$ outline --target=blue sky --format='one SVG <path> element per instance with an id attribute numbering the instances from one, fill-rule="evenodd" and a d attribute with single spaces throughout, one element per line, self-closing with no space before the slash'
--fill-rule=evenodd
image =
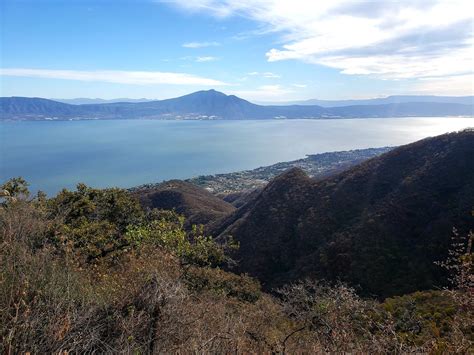
<path id="1" fill-rule="evenodd" d="M 371 1 L 338 0 L 328 1 L 290 0 L 191 0 L 161 1 L 1 0 L 1 29 L 0 96 L 35 96 L 53 98 L 98 97 L 107 99 L 120 97 L 165 99 L 199 90 L 212 88 L 254 101 L 281 101 L 316 98 L 326 99 L 364 98 L 403 94 L 472 95 L 474 90 L 473 6 L 467 1 Z"/>

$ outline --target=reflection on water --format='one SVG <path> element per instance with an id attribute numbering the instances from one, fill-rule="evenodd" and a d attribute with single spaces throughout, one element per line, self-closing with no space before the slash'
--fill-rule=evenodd
<path id="1" fill-rule="evenodd" d="M 148 120 L 52 122 L 0 122 L 0 181 L 15 176 L 24 176 L 31 184 L 32 190 L 41 189 L 51 194 L 63 187 L 71 188 L 80 181 L 98 187 L 117 186 L 126 187 L 175 178 L 184 178 L 205 174 L 221 173 L 249 169 L 278 162 L 301 158 L 308 154 L 333 151 L 406 144 L 423 138 L 474 126 L 474 118 L 385 118 L 381 119 L 309 120 L 257 121 L 153 121 Z"/>

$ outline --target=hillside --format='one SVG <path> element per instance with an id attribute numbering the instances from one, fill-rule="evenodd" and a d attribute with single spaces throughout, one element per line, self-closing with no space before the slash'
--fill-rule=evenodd
<path id="1" fill-rule="evenodd" d="M 235 209 L 231 204 L 213 195 L 207 191 L 190 183 L 178 180 L 171 180 L 160 184 L 151 188 L 134 188 L 133 195 L 137 196 L 141 204 L 144 208 L 151 209 L 155 208 L 169 210 L 174 210 L 178 213 L 186 217 L 186 221 L 187 225 L 198 224 L 205 224 L 225 216 L 233 212 Z"/>
<path id="2" fill-rule="evenodd" d="M 55 116 L 68 117 L 76 114 L 77 112 L 76 108 L 71 105 L 50 100 L 39 98 L 11 97 L 0 97 L 0 117 L 3 119 L 21 117 L 26 120 L 29 119 L 50 117 Z"/>
<path id="3" fill-rule="evenodd" d="M 432 290 L 381 300 L 360 297 L 355 290 L 343 284 L 332 285 L 317 281 L 308 281 L 287 285 L 271 294 L 263 291 L 258 281 L 248 276 L 225 271 L 225 267 L 234 264 L 227 253 L 239 247 L 232 240 L 222 243 L 194 228 L 184 230 L 181 217 L 173 212 L 156 212 L 143 208 L 129 191 L 115 188 L 95 189 L 79 183 L 74 191 L 64 189 L 51 199 L 41 194 L 29 197 L 28 183 L 20 177 L 0 184 L 0 354 L 102 353 L 107 354 L 166 354 L 170 353 L 229 354 L 382 353 L 453 353 L 468 354 L 473 347 L 473 287 L 463 282 L 455 283 L 450 290 Z M 468 251 L 454 255 L 457 262 L 472 256 Z M 461 270 L 469 272 L 473 264 L 465 263 Z M 279 222 L 272 225 L 273 231 L 278 231 Z M 185 189 L 189 187 L 184 185 L 175 188 Z"/>
<path id="4" fill-rule="evenodd" d="M 442 285 L 445 281 L 444 276 L 432 262 L 445 258 L 453 226 L 465 234 L 474 224 L 471 212 L 474 201 L 474 130 L 427 139 L 395 149 L 376 158 L 367 161 L 336 176 L 320 181 L 311 180 L 303 171 L 295 168 L 276 178 L 255 198 L 235 212 L 213 230 L 215 235 L 232 235 L 240 244 L 240 250 L 236 256 L 240 262 L 239 270 L 257 277 L 267 289 L 306 277 L 344 281 L 361 288 L 362 293 L 384 297 Z"/>
<path id="5" fill-rule="evenodd" d="M 136 102 L 119 102 L 113 103 L 72 105 L 39 98 L 6 97 L 0 98 L 0 119 L 5 120 L 84 119 L 137 119 L 141 118 L 156 119 L 224 119 L 228 120 L 261 119 L 345 118 L 364 117 L 393 117 L 416 116 L 473 116 L 473 104 L 468 105 L 456 103 L 409 102 L 374 105 L 362 105 L 327 108 L 315 105 L 262 106 L 254 104 L 233 95 L 227 95 L 214 90 L 200 91 L 176 98 L 158 101 Z"/>

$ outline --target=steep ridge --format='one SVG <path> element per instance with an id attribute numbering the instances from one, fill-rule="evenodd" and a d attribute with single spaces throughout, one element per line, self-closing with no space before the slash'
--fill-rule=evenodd
<path id="1" fill-rule="evenodd" d="M 239 270 L 258 277 L 267 289 L 306 277 L 344 281 L 359 288 L 362 293 L 384 297 L 438 286 L 445 284 L 445 275 L 433 262 L 446 258 L 453 226 L 463 233 L 474 228 L 474 219 L 471 213 L 474 203 L 474 131 L 470 130 L 427 139 L 398 148 L 325 180 L 315 181 L 309 178 L 300 169 L 293 169 L 276 178 L 255 198 L 214 227 L 214 235 L 231 235 L 240 242 L 240 249 L 236 257 L 240 262 Z"/>
<path id="2" fill-rule="evenodd" d="M 172 180 L 163 183 L 156 187 L 144 189 L 137 188 L 133 193 L 144 207 L 152 209 L 153 208 L 169 210 L 174 210 L 180 214 L 184 215 L 187 219 L 186 221 L 188 225 L 197 224 L 207 224 L 233 212 L 235 207 L 223 200 L 213 195 L 204 189 L 198 187 L 190 183 L 178 180 Z"/>

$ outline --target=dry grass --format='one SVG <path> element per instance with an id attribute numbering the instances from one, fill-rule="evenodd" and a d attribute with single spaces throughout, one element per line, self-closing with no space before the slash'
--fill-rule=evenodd
<path id="1" fill-rule="evenodd" d="M 49 217 L 40 204 L 19 199 L 0 207 L 0 333 L 2 340 L 0 353 L 118 353 L 129 354 L 188 353 L 300 353 L 347 352 L 358 353 L 449 352 L 466 353 L 472 350 L 472 339 L 468 333 L 472 323 L 472 299 L 467 292 L 448 291 L 457 306 L 447 335 L 439 338 L 431 337 L 417 343 L 408 341 L 398 333 L 396 316 L 374 301 L 361 299 L 353 290 L 343 285 L 329 286 L 308 281 L 282 288 L 277 298 L 261 292 L 257 283 L 248 277 L 235 275 L 215 268 L 183 266 L 178 257 L 161 248 L 145 244 L 111 260 L 85 265 L 76 258 L 69 244 L 59 248 L 45 242 L 58 232 L 59 217 Z"/>

